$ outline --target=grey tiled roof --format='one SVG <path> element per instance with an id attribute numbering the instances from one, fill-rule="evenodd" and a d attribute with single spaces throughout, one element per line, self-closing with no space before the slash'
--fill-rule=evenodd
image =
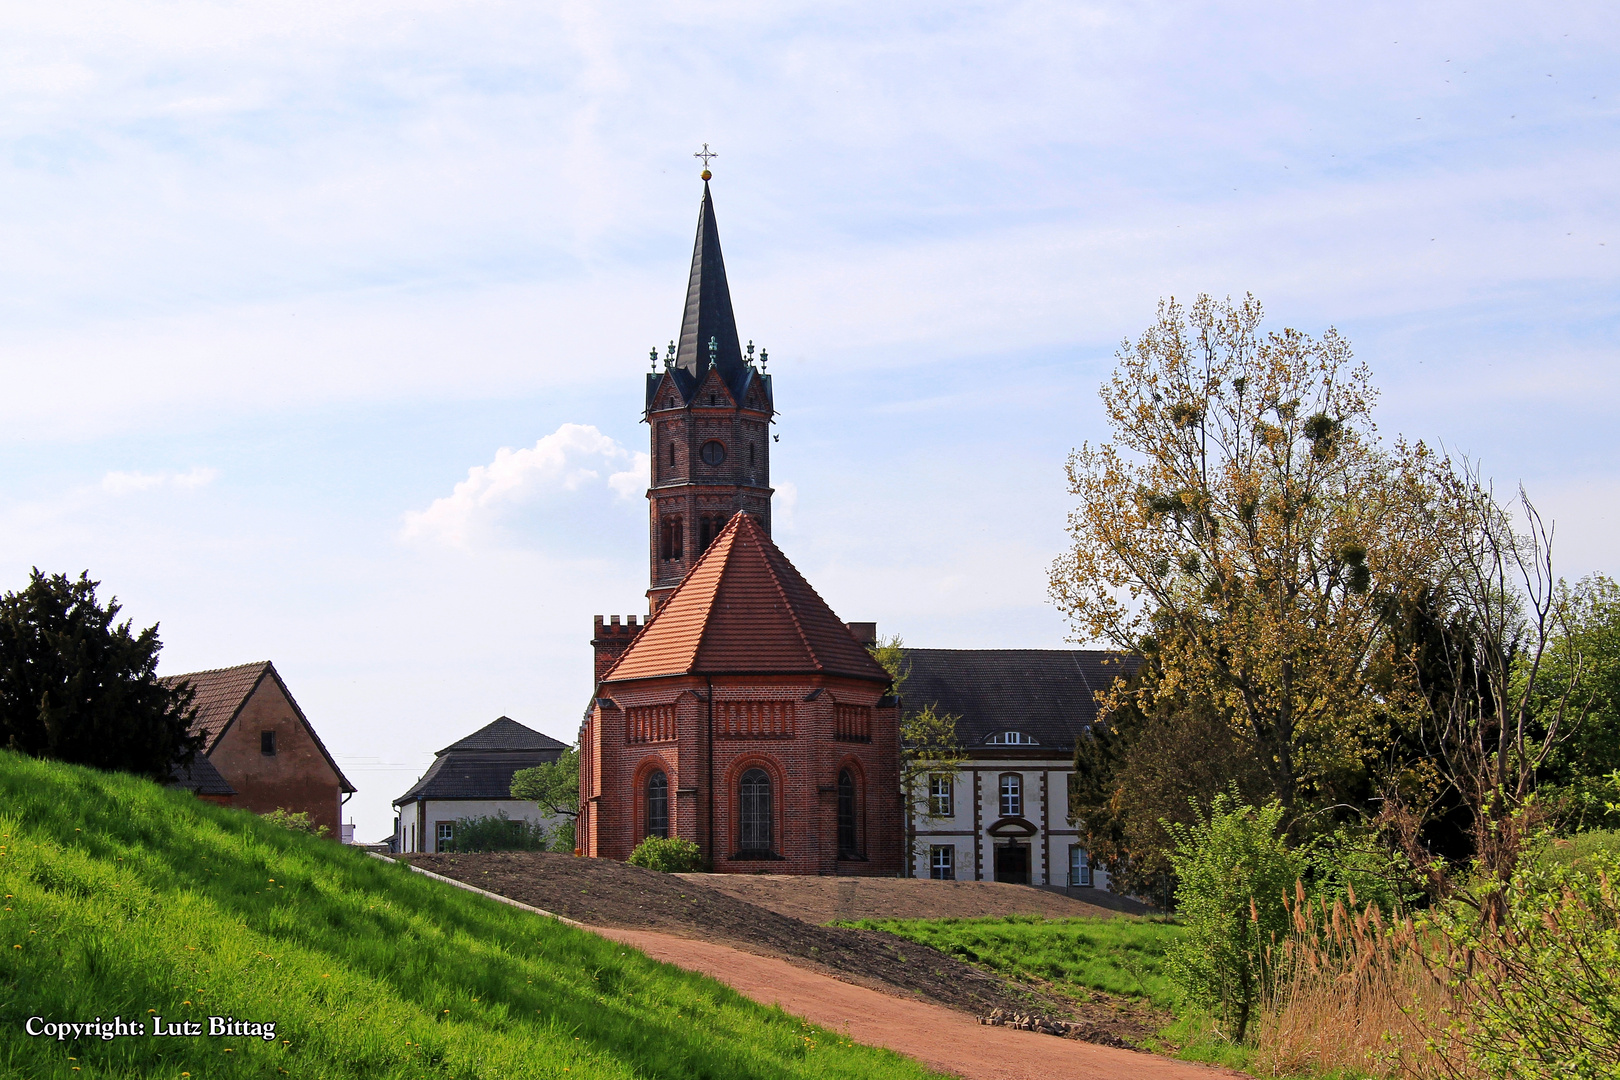
<path id="1" fill-rule="evenodd" d="M 455 751 L 519 751 L 552 750 L 559 752 L 566 749 L 566 744 L 502 716 L 483 728 L 439 751 L 440 755 Z"/>
<path id="2" fill-rule="evenodd" d="M 206 756 L 198 752 L 189 766 L 176 766 L 172 778 L 165 786 L 180 788 L 191 791 L 196 795 L 219 796 L 234 796 L 236 792 Z"/>
<path id="3" fill-rule="evenodd" d="M 556 749 L 545 749 L 495 752 L 454 750 L 441 753 L 424 774 L 406 793 L 394 801 L 395 806 L 416 800 L 471 799 L 487 800 L 510 799 L 512 776 L 518 770 L 556 761 L 565 748 L 558 744 Z"/>
<path id="4" fill-rule="evenodd" d="M 1136 665 L 1136 660 L 1107 650 L 969 649 L 905 649 L 910 673 L 902 685 L 903 705 L 907 712 L 932 704 L 940 712 L 958 715 L 957 738 L 970 752 L 984 746 L 985 739 L 1001 731 L 1019 731 L 1035 739 L 1042 749 L 1071 754 L 1078 736 L 1095 721 L 1098 709 L 1095 693 L 1108 687 L 1116 676 L 1128 674 Z"/>

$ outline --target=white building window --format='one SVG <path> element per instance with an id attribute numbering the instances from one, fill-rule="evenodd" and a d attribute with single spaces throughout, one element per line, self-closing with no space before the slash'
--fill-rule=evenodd
<path id="1" fill-rule="evenodd" d="M 1012 730 L 995 733 L 985 740 L 985 745 L 1024 746 L 1034 746 L 1039 745 L 1038 741 L 1024 733 Z"/>
<path id="2" fill-rule="evenodd" d="M 1088 852 L 1081 845 L 1070 845 L 1069 850 L 1069 885 L 1079 887 L 1089 887 L 1093 885 L 1092 869 L 1089 860 Z"/>
<path id="3" fill-rule="evenodd" d="M 1000 811 L 1002 817 L 1010 817 L 1021 816 L 1023 812 L 1021 774 L 1009 773 L 1000 776 Z"/>
<path id="4" fill-rule="evenodd" d="M 936 880 L 955 880 L 954 869 L 954 845 L 931 845 L 930 850 L 930 878 Z"/>
<path id="5" fill-rule="evenodd" d="M 930 806 L 932 817 L 953 817 L 954 812 L 953 784 L 950 776 L 930 775 Z"/>
<path id="6" fill-rule="evenodd" d="M 451 821 L 436 822 L 436 851 L 443 852 L 453 840 L 455 822 Z"/>

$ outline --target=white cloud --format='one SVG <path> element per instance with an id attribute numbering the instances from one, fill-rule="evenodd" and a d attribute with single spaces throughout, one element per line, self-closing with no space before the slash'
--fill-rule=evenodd
<path id="1" fill-rule="evenodd" d="M 167 472 L 145 473 L 134 471 L 110 471 L 102 478 L 101 487 L 106 493 L 121 495 L 167 487 L 182 490 L 193 490 L 209 484 L 220 475 L 217 469 L 197 466 L 184 473 Z"/>
<path id="2" fill-rule="evenodd" d="M 492 463 L 471 467 L 466 480 L 457 483 L 451 494 L 434 501 L 426 510 L 407 512 L 402 535 L 407 539 L 426 538 L 456 546 L 464 546 L 478 533 L 493 523 L 503 511 L 561 492 L 571 493 L 605 485 L 620 499 L 632 499 L 649 485 L 650 459 L 646 453 L 632 452 L 593 426 L 565 423 L 530 448 L 498 450 Z"/>

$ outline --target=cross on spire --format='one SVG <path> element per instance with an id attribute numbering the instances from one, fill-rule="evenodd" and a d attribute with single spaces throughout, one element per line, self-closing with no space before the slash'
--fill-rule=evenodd
<path id="1" fill-rule="evenodd" d="M 706 181 L 712 177 L 708 167 L 710 159 L 718 156 L 717 152 L 711 152 L 706 141 L 701 152 L 695 152 L 693 156 L 702 160 L 704 167 L 702 173 L 702 178 Z"/>

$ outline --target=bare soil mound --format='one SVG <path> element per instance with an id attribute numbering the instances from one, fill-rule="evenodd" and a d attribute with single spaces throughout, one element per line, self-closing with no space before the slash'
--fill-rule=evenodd
<path id="1" fill-rule="evenodd" d="M 742 950 L 808 964 L 862 984 L 876 984 L 979 1015 L 998 1009 L 1066 1015 L 1063 1005 L 924 946 L 877 932 L 818 926 L 770 911 L 687 879 L 613 861 L 547 853 L 522 853 L 401 856 L 413 865 L 593 926 L 647 929 L 733 945 Z"/>
<path id="2" fill-rule="evenodd" d="M 1095 893 L 1090 903 L 1055 891 L 1008 883 L 855 877 L 816 877 L 746 874 L 683 874 L 683 878 L 778 913 L 811 923 L 886 918 L 930 918 L 1038 915 L 1050 918 L 1093 917 L 1146 913 L 1152 909 L 1106 892 Z"/>

